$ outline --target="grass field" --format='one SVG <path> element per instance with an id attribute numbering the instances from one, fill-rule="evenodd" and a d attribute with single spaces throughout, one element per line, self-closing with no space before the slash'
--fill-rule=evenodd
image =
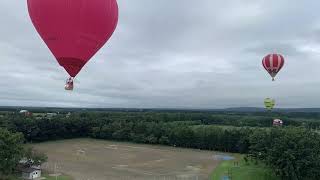
<path id="1" fill-rule="evenodd" d="M 271 170 L 261 164 L 256 165 L 252 162 L 248 163 L 248 164 L 243 160 L 243 156 L 239 155 L 232 155 L 237 158 L 235 160 L 225 161 L 219 164 L 219 165 L 213 172 L 211 176 L 211 180 L 223 180 L 223 177 L 229 175 L 230 179 L 235 180 L 280 180 L 280 179 L 273 175 Z M 239 162 L 238 166 L 235 166 L 234 162 Z"/>
<path id="2" fill-rule="evenodd" d="M 43 166 L 47 171 L 65 174 L 72 176 L 76 180 L 138 180 L 162 180 L 166 179 L 177 180 L 207 180 L 213 169 L 219 164 L 219 160 L 214 159 L 215 152 L 161 146 L 145 145 L 89 139 L 75 139 L 71 140 L 55 141 L 37 144 L 32 144 L 35 148 L 47 154 L 49 159 L 47 163 Z"/>
<path id="3" fill-rule="evenodd" d="M 45 176 L 46 180 L 73 180 L 71 177 L 63 175 L 56 177 L 58 178 L 51 176 L 47 175 L 43 175 L 44 178 Z"/>
<path id="4" fill-rule="evenodd" d="M 55 176 L 50 176 L 49 174 L 45 173 L 43 174 L 42 175 L 43 178 L 44 176 L 45 180 L 75 180 L 72 177 L 64 175 L 60 175 L 56 178 Z M 0 180 L 4 179 L 15 180 L 22 180 L 21 175 L 19 172 L 18 174 L 10 176 L 11 177 L 4 177 L 0 176 Z"/>

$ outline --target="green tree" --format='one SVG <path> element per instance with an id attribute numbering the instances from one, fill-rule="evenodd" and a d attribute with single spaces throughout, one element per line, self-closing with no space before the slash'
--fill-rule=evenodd
<path id="1" fill-rule="evenodd" d="M 320 175 L 320 137 L 318 133 L 302 128 L 274 128 L 270 130 L 256 131 L 251 135 L 250 142 L 250 156 L 256 159 L 263 161 L 273 169 L 275 173 L 283 179 L 288 180 L 309 180 L 317 179 Z"/>
<path id="2" fill-rule="evenodd" d="M 23 145 L 22 147 L 23 139 L 23 135 L 20 133 L 12 133 L 7 130 L 3 129 L 0 129 L 0 174 L 6 174 L 4 175 L 10 174 L 14 171 L 17 165 L 21 159 L 23 155 Z"/>
<path id="3" fill-rule="evenodd" d="M 48 157 L 44 153 L 37 151 L 34 149 L 29 147 L 24 150 L 24 154 L 23 156 L 25 160 L 25 162 L 24 164 L 26 167 L 37 166 L 41 165 L 47 161 Z"/>

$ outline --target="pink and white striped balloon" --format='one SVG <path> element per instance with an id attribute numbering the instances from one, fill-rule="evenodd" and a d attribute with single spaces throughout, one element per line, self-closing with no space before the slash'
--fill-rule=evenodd
<path id="1" fill-rule="evenodd" d="M 285 61 L 283 56 L 279 54 L 270 54 L 266 56 L 265 56 L 262 61 L 262 64 L 265 69 L 270 75 L 271 76 L 273 81 L 278 72 L 281 70 L 284 65 L 284 63 Z"/>

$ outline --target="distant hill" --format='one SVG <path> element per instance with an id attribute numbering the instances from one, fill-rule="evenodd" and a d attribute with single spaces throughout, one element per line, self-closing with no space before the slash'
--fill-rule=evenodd
<path id="1" fill-rule="evenodd" d="M 29 107 L 9 106 L 0 106 L 0 111 L 3 111 L 18 112 L 23 109 L 28 110 L 34 112 L 62 112 L 60 113 L 69 112 L 244 112 L 242 113 L 249 112 L 247 113 L 254 112 L 265 112 L 267 111 L 263 108 L 255 107 L 239 107 L 220 109 L 199 109 L 167 108 L 71 108 L 49 107 Z M 314 113 L 320 112 L 320 108 L 277 108 L 279 109 L 274 109 L 273 112 L 316 112 Z"/>
<path id="2" fill-rule="evenodd" d="M 320 112 L 320 108 L 277 108 L 271 111 L 275 112 Z M 228 108 L 224 109 L 225 111 L 238 112 L 263 112 L 267 111 L 263 108 L 249 107 L 239 107 L 237 108 Z"/>
<path id="3" fill-rule="evenodd" d="M 265 108 L 249 107 L 235 107 L 233 108 L 229 108 L 223 109 L 224 111 L 239 112 L 262 112 L 266 111 Z"/>

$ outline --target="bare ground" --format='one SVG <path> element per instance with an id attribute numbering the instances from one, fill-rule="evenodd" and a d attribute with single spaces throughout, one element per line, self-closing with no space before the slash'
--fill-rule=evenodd
<path id="1" fill-rule="evenodd" d="M 44 168 L 49 171 L 59 173 L 64 173 L 72 176 L 77 180 L 201 180 L 208 179 L 209 175 L 219 162 L 218 160 L 214 159 L 214 152 L 186 149 L 170 147 L 145 145 L 89 139 L 74 139 L 36 144 L 32 145 L 37 149 L 47 154 L 49 158 L 48 163 L 44 164 Z"/>

